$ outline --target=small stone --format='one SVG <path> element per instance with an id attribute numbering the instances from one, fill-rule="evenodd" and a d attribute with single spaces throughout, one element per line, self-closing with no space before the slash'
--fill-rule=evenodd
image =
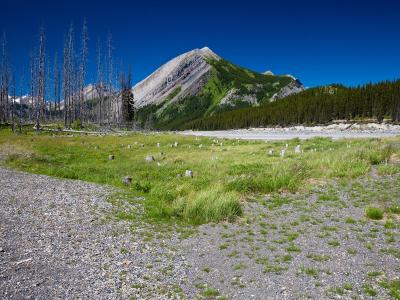
<path id="1" fill-rule="evenodd" d="M 298 144 L 295 148 L 295 153 L 301 153 L 301 146 L 299 145 Z"/>
<path id="2" fill-rule="evenodd" d="M 174 147 L 178 147 L 178 142 L 175 142 L 174 145 Z"/>
<path id="3" fill-rule="evenodd" d="M 188 177 L 193 177 L 193 173 L 192 170 L 186 170 L 185 172 L 185 176 Z"/>
<path id="4" fill-rule="evenodd" d="M 201 144 L 200 143 L 199 148 L 202 148 L 204 146 Z"/>
<path id="5" fill-rule="evenodd" d="M 178 173 L 177 176 L 178 178 L 182 177 L 182 174 Z"/>
<path id="6" fill-rule="evenodd" d="M 145 159 L 147 162 L 151 162 L 155 161 L 155 160 L 154 156 L 150 155 L 149 155 L 148 156 L 147 155 Z"/>
<path id="7" fill-rule="evenodd" d="M 123 180 L 123 184 L 127 186 L 129 186 L 132 182 L 132 177 L 126 176 L 125 176 Z"/>
<path id="8" fill-rule="evenodd" d="M 127 148 L 130 149 L 133 147 L 130 145 L 128 145 Z"/>
<path id="9" fill-rule="evenodd" d="M 144 144 L 140 144 L 140 147 L 143 148 L 144 148 Z"/>
<path id="10" fill-rule="evenodd" d="M 285 156 L 286 149 L 282 149 L 280 152 L 280 156 L 283 157 Z"/>
<path id="11" fill-rule="evenodd" d="M 273 150 L 269 150 L 268 153 L 269 155 L 273 155 Z"/>
<path id="12" fill-rule="evenodd" d="M 156 145 L 159 149 L 160 147 L 160 143 L 157 143 Z"/>
<path id="13" fill-rule="evenodd" d="M 109 155 L 108 158 L 110 160 L 114 160 L 115 158 L 115 156 L 113 155 Z"/>

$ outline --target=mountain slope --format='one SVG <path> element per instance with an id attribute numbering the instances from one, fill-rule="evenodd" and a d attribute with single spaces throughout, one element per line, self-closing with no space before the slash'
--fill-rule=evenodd
<path id="1" fill-rule="evenodd" d="M 277 76 L 270 74 L 260 74 L 235 65 L 221 58 L 206 47 L 201 49 L 196 49 L 183 54 L 166 63 L 148 77 L 133 87 L 133 93 L 136 101 L 135 105 L 137 110 L 136 119 L 142 126 L 146 126 L 164 129 L 172 129 L 182 127 L 185 123 L 201 117 L 212 116 L 224 112 L 246 107 L 257 106 L 303 90 L 303 85 L 297 80 L 290 76 Z"/>

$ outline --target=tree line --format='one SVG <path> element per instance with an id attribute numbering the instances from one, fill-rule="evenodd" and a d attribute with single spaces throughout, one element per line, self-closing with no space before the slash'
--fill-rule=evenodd
<path id="1" fill-rule="evenodd" d="M 63 41 L 61 58 L 56 51 L 51 61 L 46 45 L 46 32 L 44 26 L 40 27 L 36 45 L 29 52 L 29 67 L 17 73 L 10 60 L 6 34 L 4 32 L 1 39 L 0 76 L 0 123 L 8 123 L 12 125 L 13 132 L 24 124 L 33 124 L 38 132 L 44 123 L 57 123 L 66 128 L 76 127 L 80 128 L 90 123 L 96 123 L 101 126 L 113 126 L 131 123 L 134 117 L 133 110 L 133 95 L 131 91 L 131 71 L 124 72 L 121 64 L 119 68 L 115 61 L 112 36 L 109 32 L 103 44 L 100 37 L 97 41 L 97 48 L 95 52 L 97 68 L 97 81 L 91 85 L 86 84 L 87 78 L 89 53 L 89 38 L 87 22 L 84 20 L 77 39 L 73 23 L 71 24 Z"/>
<path id="2" fill-rule="evenodd" d="M 386 81 L 373 84 L 367 84 L 356 87 L 346 87 L 342 85 L 333 85 L 308 89 L 300 93 L 288 96 L 288 97 L 267 103 L 259 107 L 244 108 L 194 120 L 182 126 L 181 129 L 194 129 L 209 130 L 239 128 L 274 126 L 286 126 L 302 124 L 325 124 L 337 120 L 373 120 L 379 122 L 386 120 L 394 122 L 400 122 L 400 80 L 394 81 Z"/>

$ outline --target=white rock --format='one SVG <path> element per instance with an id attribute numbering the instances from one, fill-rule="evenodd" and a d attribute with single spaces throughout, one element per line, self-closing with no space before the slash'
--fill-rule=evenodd
<path id="1" fill-rule="evenodd" d="M 186 170 L 185 172 L 185 176 L 188 177 L 193 177 L 193 173 L 192 170 Z"/>
<path id="2" fill-rule="evenodd" d="M 155 161 L 155 160 L 154 156 L 150 155 L 149 155 L 148 156 L 147 155 L 145 159 L 147 162 L 151 162 Z"/>
<path id="3" fill-rule="evenodd" d="M 286 149 L 282 149 L 280 152 L 280 156 L 283 157 L 285 156 Z"/>
<path id="4" fill-rule="evenodd" d="M 132 177 L 126 176 L 123 178 L 123 184 L 128 186 L 129 185 L 130 185 L 132 181 Z"/>
<path id="5" fill-rule="evenodd" d="M 295 148 L 295 153 L 301 153 L 301 146 L 299 145 L 298 144 Z"/>

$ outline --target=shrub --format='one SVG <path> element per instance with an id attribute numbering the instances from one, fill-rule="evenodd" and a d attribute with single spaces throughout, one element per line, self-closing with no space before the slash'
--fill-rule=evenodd
<path id="1" fill-rule="evenodd" d="M 78 130 L 82 128 L 82 124 L 80 119 L 76 119 L 71 125 L 71 128 L 75 130 Z"/>
<path id="2" fill-rule="evenodd" d="M 207 223 L 212 221 L 217 222 L 223 220 L 232 220 L 237 216 L 242 215 L 242 210 L 239 199 L 239 195 L 234 192 L 224 192 L 220 189 L 216 188 L 211 189 L 192 194 L 194 196 L 183 199 L 181 197 L 180 203 L 176 206 L 176 211 L 184 217 L 188 221 L 195 224 Z"/>
<path id="3" fill-rule="evenodd" d="M 378 174 L 381 175 L 393 175 L 397 173 L 399 173 L 400 169 L 399 166 L 395 165 L 385 164 L 381 164 L 383 165 L 379 165 L 378 170 Z"/>
<path id="4" fill-rule="evenodd" d="M 366 216 L 371 219 L 376 220 L 381 220 L 383 217 L 383 211 L 379 208 L 371 206 L 370 206 L 366 208 Z"/>
<path id="5" fill-rule="evenodd" d="M 390 209 L 391 212 L 395 214 L 400 214 L 400 206 L 392 206 Z"/>

